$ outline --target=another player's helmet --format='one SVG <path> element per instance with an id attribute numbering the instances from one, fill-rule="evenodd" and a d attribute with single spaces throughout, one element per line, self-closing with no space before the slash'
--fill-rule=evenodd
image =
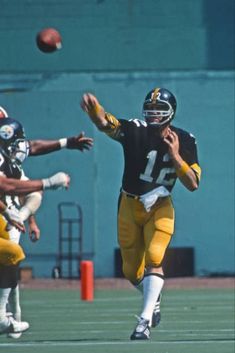
<path id="1" fill-rule="evenodd" d="M 24 129 L 22 125 L 16 120 L 8 117 L 4 119 L 0 119 L 0 152 L 4 157 L 8 163 L 20 165 L 24 161 L 28 154 L 28 148 L 29 150 L 28 142 L 26 141 Z"/>
<path id="2" fill-rule="evenodd" d="M 148 93 L 145 99 L 143 106 L 143 116 L 148 125 L 156 127 L 161 127 L 173 120 L 176 110 L 177 104 L 176 99 L 172 93 L 166 89 L 162 88 L 155 88 Z"/>
<path id="3" fill-rule="evenodd" d="M 1 106 L 0 107 L 0 118 L 4 118 L 8 117 L 8 114 L 5 109 Z"/>

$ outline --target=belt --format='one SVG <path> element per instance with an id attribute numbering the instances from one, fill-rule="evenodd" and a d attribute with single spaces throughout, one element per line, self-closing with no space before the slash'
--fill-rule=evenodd
<path id="1" fill-rule="evenodd" d="M 141 199 L 139 198 L 141 197 L 130 193 L 128 193 L 123 190 L 122 191 L 122 192 L 126 197 L 131 198 L 137 200 Z"/>

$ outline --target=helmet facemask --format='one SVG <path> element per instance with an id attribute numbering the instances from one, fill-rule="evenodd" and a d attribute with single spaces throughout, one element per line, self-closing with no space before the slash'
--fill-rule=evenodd
<path id="1" fill-rule="evenodd" d="M 153 125 L 157 127 L 160 127 L 170 122 L 174 113 L 174 112 L 171 106 L 167 101 L 167 108 L 165 103 L 164 106 L 159 104 L 145 103 L 144 106 L 143 112 L 143 116 L 148 125 Z"/>
<path id="2" fill-rule="evenodd" d="M 157 128 L 163 127 L 169 124 L 174 117 L 176 105 L 172 106 L 171 101 L 169 98 L 171 93 L 164 89 L 153 89 L 146 97 L 143 106 L 143 111 L 142 113 L 144 118 L 148 125 Z"/>
<path id="3" fill-rule="evenodd" d="M 8 148 L 9 153 L 8 157 L 11 161 L 12 163 L 16 163 L 17 165 L 21 165 L 28 155 L 29 151 L 29 146 L 27 141 L 23 139 L 17 139 L 15 142 L 11 143 L 9 147 Z"/>
<path id="4" fill-rule="evenodd" d="M 28 156 L 29 150 L 29 146 L 27 141 L 23 139 L 18 139 L 9 144 L 5 144 L 5 146 L 0 146 L 0 151 L 10 164 L 20 166 L 26 158 Z"/>

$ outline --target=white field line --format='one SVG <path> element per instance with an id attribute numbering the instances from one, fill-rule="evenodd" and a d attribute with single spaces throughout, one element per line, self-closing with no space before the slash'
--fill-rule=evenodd
<path id="1" fill-rule="evenodd" d="M 1 343 L 1 347 L 28 347 L 51 346 L 56 346 L 60 347 L 75 346 L 77 347 L 82 346 L 102 346 L 113 345 L 117 346 L 128 345 L 135 345 L 146 344 L 146 342 L 122 341 L 107 341 L 99 342 L 95 341 L 87 342 L 64 341 L 63 342 L 54 340 L 56 341 L 53 341 L 24 342 L 18 343 Z M 194 340 L 186 341 L 188 340 L 164 341 L 147 341 L 148 345 L 181 345 L 179 344 L 189 345 L 206 344 L 208 345 L 213 344 L 220 345 L 231 344 L 233 341 L 223 340 L 211 340 Z"/>

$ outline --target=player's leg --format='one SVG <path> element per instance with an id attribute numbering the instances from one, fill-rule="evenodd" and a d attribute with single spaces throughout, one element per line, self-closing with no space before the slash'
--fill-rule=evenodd
<path id="1" fill-rule="evenodd" d="M 158 204 L 153 215 L 146 225 L 144 230 L 145 240 L 146 256 L 145 258 L 147 271 L 144 280 L 144 305 L 142 314 L 150 319 L 154 310 L 160 309 L 159 297 L 164 284 L 164 273 L 162 268 L 162 264 L 165 254 L 165 252 L 171 240 L 174 229 L 174 210 L 170 198 L 162 198 Z M 152 326 L 156 326 L 155 322 Z"/>
<path id="2" fill-rule="evenodd" d="M 16 333 L 21 332 L 27 330 L 29 326 L 27 322 L 19 322 L 10 317 L 6 315 L 6 307 L 11 290 L 17 285 L 18 269 L 18 265 L 6 266 L 2 266 L 1 264 L 0 269 L 0 334 L 5 333 Z"/>
<path id="3" fill-rule="evenodd" d="M 20 299 L 19 286 L 17 283 L 17 286 L 11 290 L 8 301 L 7 309 L 8 315 L 11 314 L 15 320 L 20 322 L 21 320 L 21 314 Z M 10 240 L 14 243 L 19 244 L 21 232 L 18 230 L 14 227 L 13 227 L 8 231 Z M 10 333 L 9 332 L 8 337 L 16 339 L 20 338 L 22 334 L 21 332 L 18 333 Z"/>
<path id="4" fill-rule="evenodd" d="M 11 291 L 8 299 L 7 312 L 7 316 L 11 317 L 18 322 L 21 322 L 21 314 L 20 297 L 19 286 L 17 283 L 17 286 L 11 289 Z M 22 333 L 23 332 L 19 332 L 15 333 L 8 333 L 8 337 L 11 338 L 17 339 L 21 337 Z"/>
<path id="5" fill-rule="evenodd" d="M 10 314 L 12 314 L 16 321 L 21 321 L 21 312 L 20 299 L 19 284 L 17 284 L 17 286 L 11 290 L 11 292 L 9 296 L 9 300 L 7 310 Z"/>
<path id="6" fill-rule="evenodd" d="M 142 311 L 140 315 L 140 320 L 130 339 L 148 339 L 150 336 L 150 326 L 156 326 L 157 320 L 159 321 L 160 317 L 160 303 L 159 301 L 164 282 L 164 274 L 161 266 L 165 253 L 167 247 L 168 247 L 174 227 L 174 212 L 170 198 L 160 199 L 151 212 L 151 215 L 144 228 L 145 250 L 145 260 L 146 272 L 142 281 L 144 301 Z"/>
<path id="7" fill-rule="evenodd" d="M 137 201 L 133 199 L 127 197 L 123 195 L 121 198 L 119 205 L 118 220 L 118 242 L 119 242 L 122 259 L 123 275 L 134 285 L 138 285 L 141 281 L 143 277 L 144 273 L 145 266 L 144 259 L 144 241 L 141 224 L 139 226 L 135 220 L 136 205 Z"/>
<path id="8" fill-rule="evenodd" d="M 20 332 L 25 331 L 29 327 L 28 323 L 24 322 L 20 323 L 16 321 L 12 318 L 6 315 L 6 307 L 9 297 L 11 290 L 17 286 L 18 274 L 18 263 L 24 259 L 24 254 L 22 249 L 19 245 L 15 244 L 8 240 L 0 238 L 0 333 L 16 332 Z"/>
<path id="9" fill-rule="evenodd" d="M 120 205 L 119 209 L 118 226 L 119 230 L 118 234 L 123 264 L 123 271 L 126 278 L 143 294 L 142 290 L 145 267 L 145 257 L 144 252 L 145 248 L 143 230 L 143 224 L 145 221 L 146 215 L 142 204 L 137 200 L 123 196 Z M 134 332 L 138 332 L 138 335 L 144 335 L 144 337 L 148 337 L 150 333 L 148 323 L 146 324 L 142 322 L 142 318 L 138 318 L 138 323 Z M 135 339 L 132 334 L 130 339 Z"/>
<path id="10" fill-rule="evenodd" d="M 146 267 L 147 271 L 143 280 L 143 287 L 144 299 L 143 308 L 141 316 L 148 320 L 150 324 L 150 326 L 155 327 L 157 323 L 160 319 L 160 298 L 164 283 L 164 275 L 161 263 L 165 253 L 165 251 L 171 240 L 171 235 L 164 232 L 157 230 L 155 234 L 153 241 L 158 247 L 158 255 L 156 251 L 155 257 L 154 261 L 152 257 L 150 263 L 146 258 Z"/>

